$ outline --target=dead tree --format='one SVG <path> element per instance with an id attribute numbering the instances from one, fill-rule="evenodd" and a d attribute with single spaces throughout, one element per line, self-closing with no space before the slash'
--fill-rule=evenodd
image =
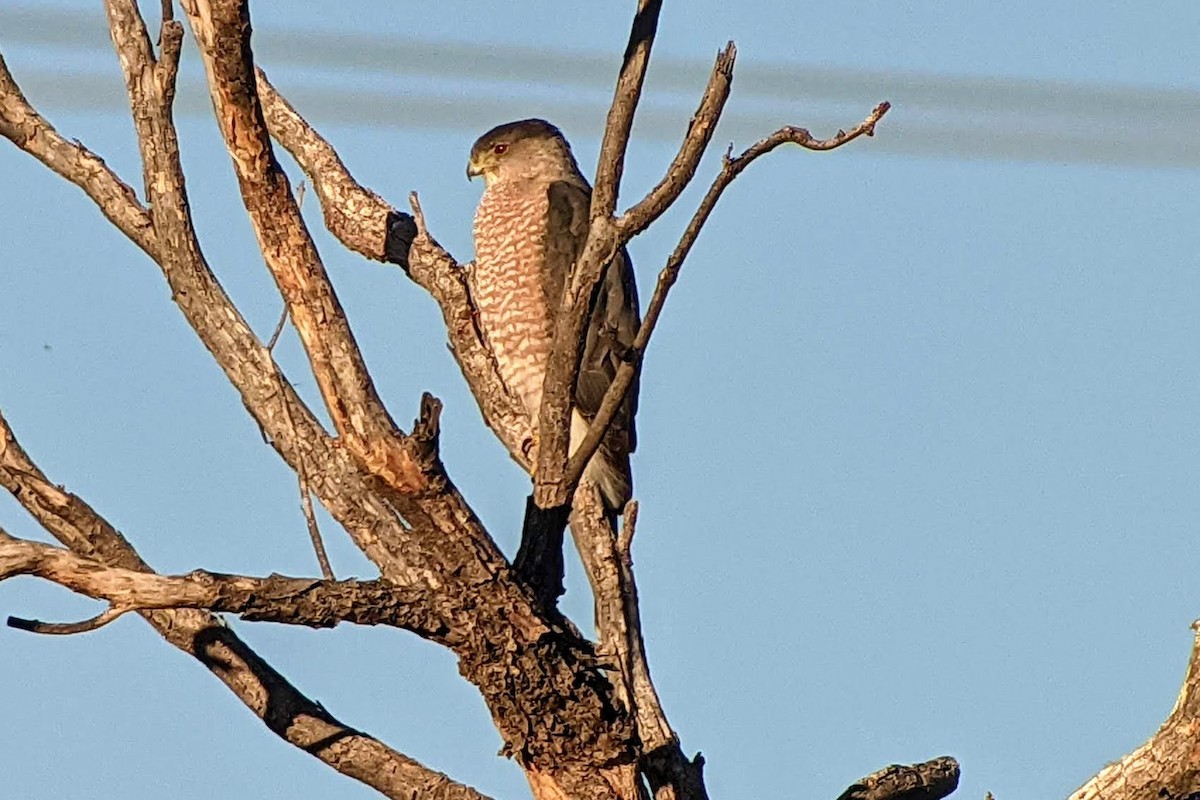
<path id="1" fill-rule="evenodd" d="M 63 547 L 13 538 L 0 528 L 0 579 L 31 574 L 106 603 L 105 611 L 87 621 L 63 624 L 10 618 L 9 624 L 33 632 L 67 634 L 95 629 L 130 611 L 139 614 L 171 644 L 198 659 L 281 738 L 390 798 L 479 798 L 483 795 L 346 725 L 287 681 L 214 615 L 315 627 L 349 623 L 398 627 L 450 649 L 485 701 L 509 755 L 521 766 L 536 798 L 705 799 L 702 758 L 686 756 L 651 683 L 630 551 L 638 514 L 635 502 L 627 506 L 619 532 L 608 525 L 593 492 L 575 492 L 584 466 L 636 375 L 663 305 L 693 244 L 726 187 L 757 158 L 786 143 L 827 151 L 872 132 L 889 107 L 881 103 L 857 127 L 820 141 L 801 128 L 782 127 L 737 156 L 729 152 L 659 276 L 635 342 L 581 450 L 568 459 L 567 423 L 574 363 L 591 293 L 608 255 L 655 222 L 693 179 L 729 95 L 736 55 L 732 43 L 720 52 L 678 153 L 649 195 L 618 214 L 617 195 L 631 126 L 655 36 L 661 1 L 639 0 L 608 116 L 595 183 L 588 239 L 565 289 L 538 428 L 538 464 L 527 456 L 534 427 L 501 381 L 488 345 L 478 332 L 463 268 L 430 236 L 415 195 L 410 216 L 355 181 L 326 141 L 292 108 L 254 64 L 246 0 L 181 0 L 204 62 L 212 103 L 260 249 L 304 348 L 333 431 L 307 406 L 211 272 L 192 224 L 172 110 L 184 29 L 165 0 L 157 41 L 153 41 L 134 0 L 106 0 L 109 26 L 124 76 L 143 167 L 143 197 L 82 143 L 65 138 L 28 103 L 0 57 L 0 135 L 88 194 L 106 217 L 159 267 L 181 312 L 239 394 L 267 441 L 297 475 L 324 578 L 249 577 L 198 571 L 178 576 L 157 575 L 101 513 L 48 477 L 19 443 L 7 420 L 0 416 L 0 483 Z M 568 512 L 593 592 L 597 641 L 588 641 L 568 619 L 525 584 L 456 488 L 439 458 L 439 400 L 425 393 L 411 429 L 402 431 L 377 392 L 273 148 L 273 141 L 291 153 L 311 181 L 330 232 L 347 247 L 371 260 L 397 264 L 440 305 L 453 354 L 490 428 L 534 479 L 531 510 Z M 1197 649 L 1177 708 L 1157 736 L 1122 762 L 1109 766 L 1073 798 L 1183 797 L 1200 788 L 1196 690 L 1200 659 Z M 841 798 L 939 798 L 955 790 L 959 765 L 945 756 L 917 765 L 888 767 L 851 785 Z M 314 495 L 379 570 L 375 581 L 336 580 L 323 557 L 310 506 Z"/>

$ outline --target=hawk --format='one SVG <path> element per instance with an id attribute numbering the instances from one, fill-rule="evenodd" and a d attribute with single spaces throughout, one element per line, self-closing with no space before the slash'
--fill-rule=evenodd
<path id="1" fill-rule="evenodd" d="M 560 307 L 565 281 L 587 238 L 591 189 L 560 130 L 542 119 L 528 119 L 497 126 L 480 137 L 471 148 L 467 177 L 483 176 L 486 186 L 474 219 L 475 262 L 471 286 L 482 330 L 496 357 L 501 379 L 523 403 L 536 430 L 556 313 Z M 583 437 L 636 334 L 640 321 L 634 276 L 628 255 L 623 248 L 606 268 L 594 295 L 573 402 L 570 448 L 573 452 Z M 634 382 L 598 450 L 589 463 L 582 479 L 597 484 L 609 513 L 618 513 L 631 496 L 630 454 L 637 444 L 634 424 L 638 385 Z"/>

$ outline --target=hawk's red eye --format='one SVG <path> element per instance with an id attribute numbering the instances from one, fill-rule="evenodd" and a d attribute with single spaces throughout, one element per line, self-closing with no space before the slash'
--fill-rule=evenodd
<path id="1" fill-rule="evenodd" d="M 493 146 L 493 153 L 497 155 L 503 155 L 508 149 L 508 144 L 504 143 L 500 143 Z"/>

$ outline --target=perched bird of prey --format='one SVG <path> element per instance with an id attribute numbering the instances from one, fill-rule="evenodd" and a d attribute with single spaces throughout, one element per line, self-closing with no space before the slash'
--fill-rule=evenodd
<path id="1" fill-rule="evenodd" d="M 569 271 L 581 250 L 588 232 L 591 189 L 560 130 L 542 119 L 527 119 L 494 127 L 473 144 L 467 171 L 468 177 L 483 176 L 486 186 L 474 219 L 476 258 L 471 287 L 481 328 L 495 354 L 502 380 L 522 401 L 536 429 L 545 376 L 552 346 L 552 331 Z M 572 453 L 584 435 L 639 327 L 639 312 L 632 265 L 624 248 L 606 268 L 594 296 L 574 398 L 570 445 Z M 634 420 L 638 386 L 634 383 L 583 477 L 598 486 L 609 511 L 618 513 L 631 496 L 630 455 L 636 444 Z"/>

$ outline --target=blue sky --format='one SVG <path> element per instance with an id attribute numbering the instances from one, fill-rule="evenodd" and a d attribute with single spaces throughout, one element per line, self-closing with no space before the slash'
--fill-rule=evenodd
<path id="1" fill-rule="evenodd" d="M 1193 47 L 1200 6 L 1021 2 L 986 8 L 912 4 L 667 4 L 622 197 L 629 203 L 661 177 L 719 46 L 734 38 L 740 53 L 728 123 L 716 137 L 742 148 L 777 124 L 811 124 L 818 135 L 856 123 L 877 99 L 896 105 L 875 138 L 827 155 L 784 149 L 753 166 L 729 190 L 685 268 L 646 360 L 634 477 L 643 515 L 635 550 L 652 671 L 686 751 L 704 751 L 712 797 L 835 797 L 851 780 L 886 764 L 952 754 L 964 764 L 960 797 L 1059 797 L 1144 740 L 1168 714 L 1182 676 L 1200 603 L 1185 566 L 1197 559 L 1200 280 L 1192 234 L 1200 174 L 1189 132 L 1200 122 L 1200 74 Z M 80 193 L 5 143 L 0 150 L 0 407 L 42 468 L 104 512 L 160 571 L 316 574 L 292 475 L 277 459 L 174 306 L 157 269 L 107 225 Z M 399 205 L 417 189 L 435 234 L 463 261 L 471 256 L 470 219 L 481 188 L 462 179 L 469 144 L 490 125 L 534 114 L 560 122 L 584 165 L 594 165 L 607 90 L 587 81 L 591 60 L 608 55 L 614 75 L 629 19 L 604 5 L 446 3 L 414 10 L 360 3 L 335 18 L 321 2 L 255 6 L 253 10 L 263 66 L 336 145 L 355 176 Z M 0 629 L 0 768 L 14 797 L 368 797 L 374 794 L 277 740 L 200 667 L 131 618 L 89 635 L 56 639 Z M 344 721 L 496 797 L 526 796 L 518 768 L 502 759 L 485 708 L 444 651 L 396 631 L 348 627 L 318 632 L 233 623 L 279 670 Z M 527 481 L 485 430 L 448 353 L 434 303 L 394 269 L 362 261 L 319 232 L 319 245 L 383 395 L 399 420 L 411 419 L 424 389 L 445 400 L 443 459 L 506 553 L 515 552 Z M 94 6 L 64 1 L 0 10 L 0 53 L 62 133 L 85 141 L 133 184 L 141 183 L 131 127 L 120 107 L 120 77 Z M 281 310 L 237 199 L 228 164 L 201 96 L 188 89 L 179 121 L 194 210 L 209 262 L 265 339 Z M 0 584 L 2 613 L 69 621 L 99 610 L 62 590 L 26 579 Z M 703 189 L 632 246 L 644 295 Z M 324 532 L 338 576 L 371 575 L 371 567 L 328 520 Z M 561 71 L 510 77 L 515 46 L 560 57 Z M 302 393 L 315 397 L 293 336 L 285 335 L 278 355 Z M 581 623 L 591 618 L 584 578 L 572 560 L 565 606 Z M 11 499 L 0 498 L 0 524 L 16 535 L 43 537 Z M 395 61 L 358 62 L 369 35 L 395 45 Z M 461 72 L 405 48 L 413 39 L 453 56 Z M 185 89 L 199 74 L 190 48 L 185 49 Z M 793 71 L 798 89 L 768 78 Z"/>

